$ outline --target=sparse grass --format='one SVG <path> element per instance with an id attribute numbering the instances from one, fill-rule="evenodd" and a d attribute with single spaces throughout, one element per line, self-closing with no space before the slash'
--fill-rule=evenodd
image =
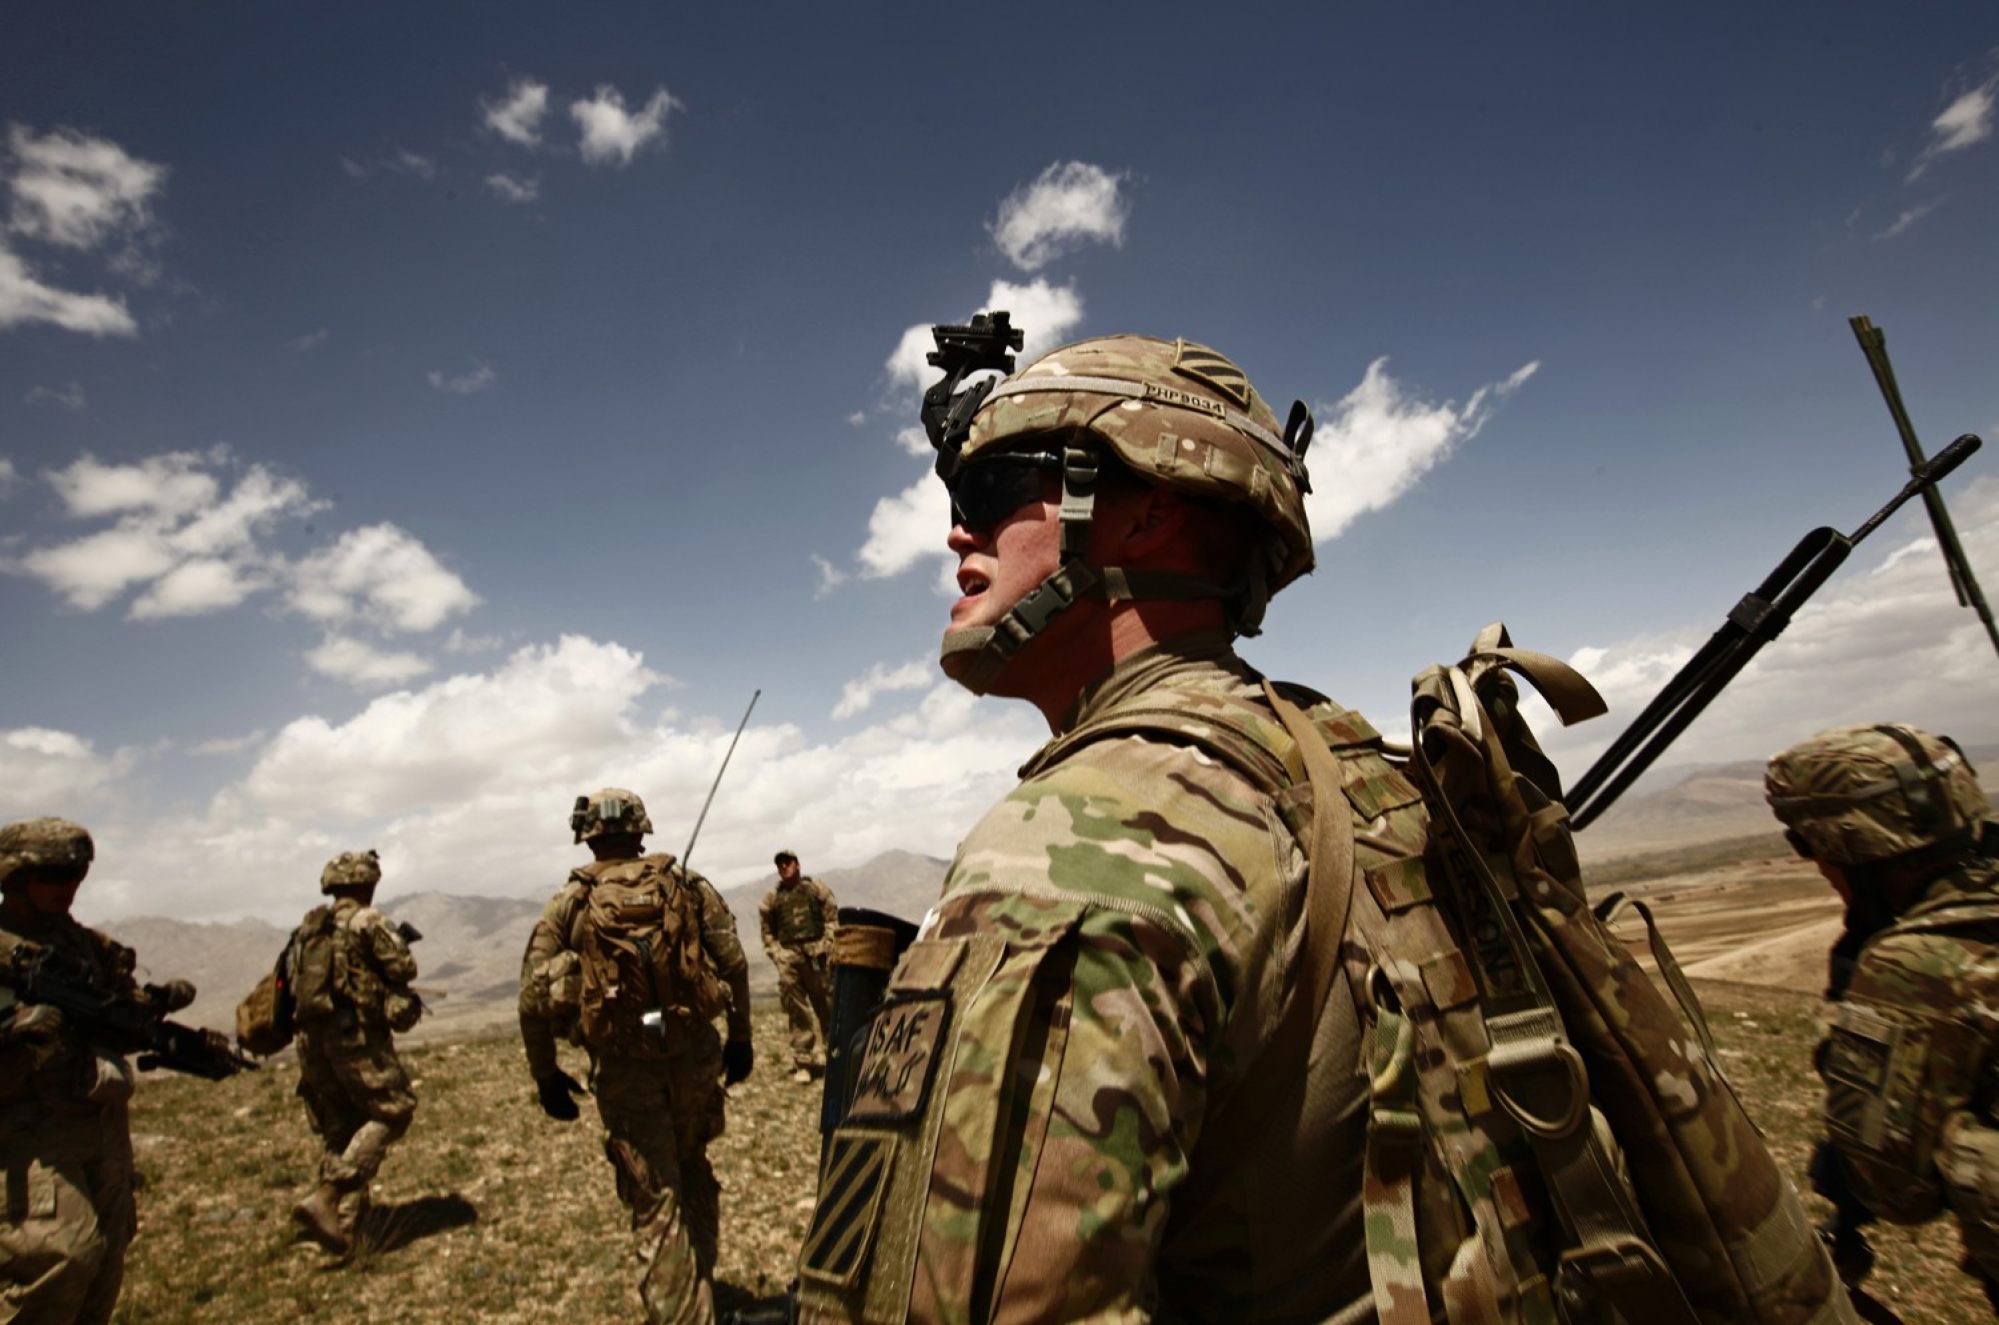
<path id="1" fill-rule="evenodd" d="M 459 1322 L 631 1321 L 640 1319 L 624 1212 L 617 1202 L 589 1101 L 576 1125 L 552 1123 L 537 1108 L 517 1043 L 510 1036 L 419 1046 L 404 1056 L 422 1101 L 413 1128 L 383 1168 L 365 1245 L 344 1267 L 294 1240 L 287 1211 L 315 1172 L 318 1149 L 292 1096 L 297 1070 L 287 1064 L 213 1085 L 184 1078 L 147 1078 L 132 1111 L 139 1163 L 148 1182 L 139 1198 L 141 1225 L 115 1321 L 123 1325 L 229 1325 L 288 1321 Z M 789 1085 L 782 1016 L 765 1005 L 757 1010 L 758 1069 L 731 1097 L 728 1131 L 711 1152 L 725 1188 L 718 1294 L 725 1309 L 776 1294 L 788 1282 L 809 1213 L 817 1164 L 817 1089 Z M 1818 1219 L 1828 1212 L 1802 1176 L 1817 1129 L 1818 1086 L 1808 1060 L 1816 1035 L 1814 998 L 1778 989 L 1698 981 L 1729 1075 Z M 1869 1287 L 1914 1325 L 1967 1325 L 1992 1318 L 1972 1279 L 1958 1270 L 1957 1234 L 1946 1219 L 1913 1231 L 1881 1225 L 1870 1231 L 1881 1260 Z"/>

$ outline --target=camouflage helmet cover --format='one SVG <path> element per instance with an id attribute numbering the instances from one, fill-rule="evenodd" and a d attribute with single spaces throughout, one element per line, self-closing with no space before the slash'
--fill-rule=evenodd
<path id="1" fill-rule="evenodd" d="M 1810 858 L 1838 866 L 1861 866 L 1906 855 L 1973 832 L 1990 810 L 1973 768 L 1953 742 L 1909 726 L 1884 724 L 1841 728 L 1824 732 L 1770 759 L 1765 775 L 1766 798 L 1798 848 Z"/>
<path id="2" fill-rule="evenodd" d="M 1191 341 L 1118 334 L 1077 342 L 1049 352 L 995 387 L 975 415 L 959 457 L 965 463 L 1009 449 L 1015 439 L 1034 434 L 1081 432 L 1106 446 L 1136 477 L 1208 499 L 1250 507 L 1273 536 L 1266 582 L 1271 594 L 1312 569 L 1315 555 L 1303 497 L 1309 485 L 1302 459 L 1290 453 L 1277 418 L 1242 370 L 1220 353 Z"/>
<path id="3" fill-rule="evenodd" d="M 87 872 L 94 857 L 94 844 L 88 831 L 80 825 L 62 818 L 46 817 L 10 823 L 0 828 L 0 884 L 21 870 L 40 869 L 60 873 L 73 873 L 80 879 Z"/>
<path id="4" fill-rule="evenodd" d="M 372 886 L 379 883 L 382 876 L 377 850 L 343 852 L 327 862 L 320 877 L 320 891 L 327 894 L 337 888 Z"/>
<path id="5" fill-rule="evenodd" d="M 577 843 L 613 834 L 647 835 L 654 831 L 642 799 L 633 791 L 608 787 L 576 798 L 569 823 Z"/>

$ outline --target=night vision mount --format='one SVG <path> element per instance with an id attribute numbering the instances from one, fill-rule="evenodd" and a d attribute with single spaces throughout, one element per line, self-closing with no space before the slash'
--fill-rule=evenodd
<path id="1" fill-rule="evenodd" d="M 968 325 L 936 325 L 931 328 L 937 348 L 926 355 L 928 364 L 944 371 L 944 376 L 924 393 L 921 418 L 932 445 L 937 449 L 936 471 L 940 477 L 949 480 L 957 467 L 960 448 L 969 435 L 972 418 L 993 387 L 994 379 L 987 378 L 967 386 L 964 379 L 978 372 L 1012 373 L 1016 364 L 1012 353 L 1023 347 L 1023 332 L 1012 327 L 1008 310 L 976 314 Z"/>

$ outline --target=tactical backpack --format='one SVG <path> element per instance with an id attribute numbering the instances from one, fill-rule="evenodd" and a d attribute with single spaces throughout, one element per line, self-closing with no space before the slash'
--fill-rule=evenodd
<path id="1" fill-rule="evenodd" d="M 1147 732 L 1214 753 L 1290 809 L 1309 793 L 1310 818 L 1288 817 L 1311 863 L 1306 895 L 1308 937 L 1291 1001 L 1269 1045 L 1212 1124 L 1218 1139 L 1243 1130 L 1269 1075 L 1296 1070 L 1339 963 L 1345 962 L 1364 1033 L 1370 1096 L 1362 1207 L 1375 1318 L 1385 1325 L 1557 1325 L 1813 1325 L 1857 1319 L 1795 1192 L 1721 1072 L 1700 1006 L 1654 928 L 1650 938 L 1674 997 L 1669 1002 L 1587 903 L 1557 773 L 1520 716 L 1512 672 L 1527 678 L 1565 724 L 1603 713 L 1603 701 L 1583 677 L 1557 659 L 1513 648 L 1503 626 L 1492 625 L 1457 666 L 1431 668 L 1413 680 L 1412 749 L 1389 746 L 1361 719 L 1300 688 L 1263 687 L 1283 730 L 1248 705 L 1176 706 L 1172 693 L 1147 695 L 1144 708 L 1093 725 L 1094 736 Z M 1355 880 L 1353 837 L 1383 807 L 1420 795 L 1429 823 L 1426 851 Z"/>
<path id="2" fill-rule="evenodd" d="M 579 923 L 580 984 L 577 1031 L 589 1047 L 627 1052 L 667 1048 L 666 1038 L 677 1023 L 692 1020 L 707 1021 L 728 1009 L 729 996 L 702 944 L 702 906 L 698 888 L 674 867 L 674 857 L 663 853 L 627 860 L 598 861 L 573 873 L 588 889 Z M 648 1022 L 647 1013 L 662 1014 Z"/>
<path id="3" fill-rule="evenodd" d="M 342 997 L 337 972 L 343 964 L 338 949 L 346 945 L 347 937 L 332 906 L 318 906 L 308 913 L 295 931 L 289 944 L 291 987 L 295 1022 L 305 1024 L 334 1016 L 347 1001 Z"/>
<path id="4" fill-rule="evenodd" d="M 295 1034 L 295 1010 L 292 986 L 287 970 L 292 948 L 289 941 L 273 965 L 236 1009 L 236 1038 L 243 1050 L 263 1058 L 280 1051 L 291 1043 Z"/>

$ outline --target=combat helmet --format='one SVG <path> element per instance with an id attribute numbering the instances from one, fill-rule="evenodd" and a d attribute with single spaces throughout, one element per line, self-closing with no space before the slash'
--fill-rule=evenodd
<path id="1" fill-rule="evenodd" d="M 1786 838 L 1802 856 L 1841 867 L 1865 866 L 1933 849 L 1947 850 L 1970 843 L 1990 809 L 1973 767 L 1955 742 L 1904 724 L 1881 724 L 1840 728 L 1824 732 L 1770 759 L 1765 778 L 1766 796 L 1775 815 L 1787 826 Z"/>
<path id="2" fill-rule="evenodd" d="M 379 883 L 382 876 L 377 850 L 344 852 L 329 860 L 323 869 L 320 881 L 320 891 L 324 894 L 339 888 L 372 886 Z"/>
<path id="3" fill-rule="evenodd" d="M 974 655 L 960 681 L 979 694 L 988 689 L 1013 655 L 1060 611 L 1081 599 L 1221 599 L 1237 634 L 1256 635 L 1269 597 L 1314 567 L 1314 551 L 1304 500 L 1311 487 L 1303 458 L 1314 427 L 1309 409 L 1295 401 L 1283 426 L 1242 369 L 1221 353 L 1196 342 L 1126 334 L 1095 338 L 1056 348 L 1002 381 L 961 382 L 981 368 L 1011 372 L 1020 337 L 1003 311 L 975 318 L 971 326 L 934 328 L 939 349 L 928 358 L 947 375 L 927 393 L 922 417 L 938 454 L 936 470 L 948 486 L 966 483 L 965 475 L 1002 456 L 1061 473 L 1061 567 L 1012 608 L 996 626 L 948 631 L 943 655 Z M 1185 575 L 1093 566 L 1085 559 L 1100 460 L 1107 456 L 1143 481 L 1253 512 L 1262 534 L 1236 584 L 1213 584 Z M 1029 437 L 1046 439 L 1048 451 L 1020 458 L 1019 443 Z"/>
<path id="4" fill-rule="evenodd" d="M 618 788 L 605 788 L 577 797 L 569 821 L 576 843 L 614 834 L 646 835 L 654 831 L 642 799 L 634 792 Z"/>
<path id="5" fill-rule="evenodd" d="M 79 881 L 87 872 L 94 857 L 94 843 L 88 831 L 79 824 L 61 818 L 45 817 L 11 823 L 0 828 L 0 885 L 19 871 L 44 870 L 60 875 L 73 873 Z"/>

